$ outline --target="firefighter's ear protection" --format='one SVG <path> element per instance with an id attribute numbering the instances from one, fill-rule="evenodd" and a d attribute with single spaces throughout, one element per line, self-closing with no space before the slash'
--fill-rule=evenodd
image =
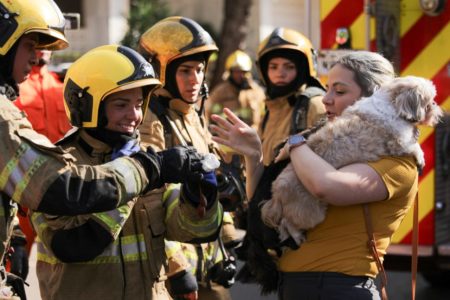
<path id="1" fill-rule="evenodd" d="M 143 114 L 145 114 L 152 91 L 156 88 L 160 86 L 160 82 L 156 77 L 153 68 L 142 56 L 132 49 L 124 46 L 112 45 L 104 45 L 96 48 L 86 53 L 71 65 L 67 72 L 64 83 L 64 96 L 66 112 L 72 125 L 77 127 L 92 128 L 98 127 L 100 103 L 109 95 L 119 91 L 142 87 L 144 93 Z"/>
<path id="2" fill-rule="evenodd" d="M 68 44 L 64 34 L 65 20 L 60 10 L 53 0 L 0 0 L 0 56 L 5 55 L 11 48 L 23 35 L 31 33 L 38 33 L 39 39 L 36 49 L 58 50 L 66 48 Z"/>
<path id="3" fill-rule="evenodd" d="M 163 85 L 166 85 L 166 74 L 167 66 L 173 61 L 179 58 L 195 54 L 204 53 L 205 64 L 207 64 L 210 55 L 219 50 L 209 33 L 202 28 L 198 23 L 188 18 L 176 16 L 174 17 L 169 17 L 160 21 L 147 30 L 140 38 L 139 46 L 140 50 L 155 68 Z M 166 38 L 170 35 L 170 39 Z M 206 72 L 206 65 L 205 66 L 205 74 Z"/>

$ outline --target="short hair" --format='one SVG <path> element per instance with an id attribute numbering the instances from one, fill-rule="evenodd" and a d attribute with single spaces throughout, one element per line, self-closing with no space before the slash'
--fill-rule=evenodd
<path id="1" fill-rule="evenodd" d="M 335 64 L 339 64 L 346 68 L 354 73 L 354 79 L 360 88 L 364 97 L 372 95 L 379 87 L 395 78 L 395 72 L 392 64 L 385 58 L 381 55 L 375 52 L 363 51 L 351 51 L 338 58 Z"/>

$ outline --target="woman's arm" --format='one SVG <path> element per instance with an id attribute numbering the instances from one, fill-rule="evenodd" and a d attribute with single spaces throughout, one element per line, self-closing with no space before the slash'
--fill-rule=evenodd
<path id="1" fill-rule="evenodd" d="M 338 206 L 366 203 L 384 200 L 388 197 L 388 192 L 384 182 L 377 172 L 367 164 L 359 163 L 351 164 L 340 169 L 336 169 L 331 165 L 316 154 L 305 144 L 293 149 L 290 154 L 291 162 L 299 179 L 312 195 L 330 204 Z M 283 152 L 287 152 L 287 146 L 283 148 Z"/>
<path id="2" fill-rule="evenodd" d="M 211 138 L 216 142 L 229 147 L 239 154 L 243 155 L 245 159 L 246 177 L 246 190 L 248 199 L 251 199 L 263 172 L 263 157 L 261 141 L 255 129 L 254 129 L 241 120 L 229 109 L 225 108 L 223 111 L 227 118 L 227 120 L 217 115 L 212 115 L 211 118 L 217 125 L 210 125 L 211 131 L 216 135 Z"/>

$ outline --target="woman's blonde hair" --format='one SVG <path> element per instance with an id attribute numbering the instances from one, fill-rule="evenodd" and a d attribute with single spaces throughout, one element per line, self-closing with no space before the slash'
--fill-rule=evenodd
<path id="1" fill-rule="evenodd" d="M 354 79 L 361 89 L 362 91 L 362 95 L 366 97 L 372 95 L 374 91 L 387 82 L 391 81 L 395 76 L 395 72 L 392 64 L 388 60 L 378 53 L 366 51 L 352 51 L 345 54 L 338 59 L 335 64 L 339 64 L 346 68 L 354 73 Z"/>

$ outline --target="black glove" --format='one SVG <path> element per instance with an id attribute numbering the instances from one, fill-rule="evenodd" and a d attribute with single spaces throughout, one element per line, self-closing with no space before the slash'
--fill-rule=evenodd
<path id="1" fill-rule="evenodd" d="M 150 146 L 146 152 L 140 151 L 132 155 L 132 157 L 138 160 L 143 166 L 146 171 L 149 181 L 149 185 L 145 191 L 160 187 L 165 183 L 185 183 L 183 182 L 198 183 L 203 177 L 203 173 L 205 173 L 203 166 L 204 155 L 200 154 L 192 147 L 178 146 L 156 153 Z"/>
<path id="2" fill-rule="evenodd" d="M 158 153 L 162 161 L 160 179 L 164 183 L 183 183 L 187 182 L 192 183 L 199 183 L 206 171 L 203 167 L 203 161 L 206 156 L 197 152 L 194 147 L 177 146 L 170 149 L 159 152 Z"/>
<path id="3" fill-rule="evenodd" d="M 191 273 L 185 270 L 183 270 L 168 278 L 169 281 L 170 293 L 173 297 L 176 297 L 181 295 L 190 293 L 198 290 L 198 284 L 196 279 L 194 275 Z"/>
<path id="4" fill-rule="evenodd" d="M 25 247 L 27 243 L 26 239 L 19 226 L 17 224 L 14 229 L 14 233 L 11 239 L 11 247 L 13 250 L 10 255 L 9 259 L 11 264 L 11 268 L 10 272 L 20 277 L 24 280 L 26 279 L 29 271 L 28 254 Z"/>
<path id="5" fill-rule="evenodd" d="M 200 204 L 203 196 L 206 198 L 206 203 L 204 204 L 207 210 L 213 204 L 217 197 L 217 181 L 216 176 L 214 171 L 203 173 L 203 178 L 198 182 L 189 182 L 185 183 L 182 187 L 183 195 L 184 195 L 183 199 L 188 201 L 196 207 Z"/>

